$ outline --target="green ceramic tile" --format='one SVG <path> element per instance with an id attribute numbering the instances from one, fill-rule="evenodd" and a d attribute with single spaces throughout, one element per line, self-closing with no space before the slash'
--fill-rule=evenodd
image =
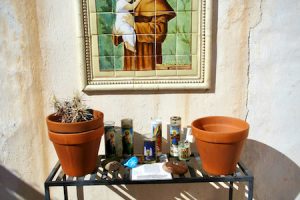
<path id="1" fill-rule="evenodd" d="M 162 61 L 163 59 L 163 64 L 167 64 L 174 65 L 176 64 L 176 56 L 174 55 L 163 55 L 162 58 L 163 56 Z"/>
<path id="2" fill-rule="evenodd" d="M 112 2 L 112 12 L 114 12 L 115 14 L 116 10 L 116 1 L 118 0 L 111 0 Z"/>
<path id="3" fill-rule="evenodd" d="M 114 46 L 112 40 L 112 35 L 108 34 L 103 34 L 98 36 L 99 53 L 100 56 L 114 56 Z"/>
<path id="4" fill-rule="evenodd" d="M 175 12 L 177 9 L 177 0 L 167 0 L 167 1 L 169 4 L 173 9 Z"/>
<path id="5" fill-rule="evenodd" d="M 101 56 L 99 57 L 100 61 L 99 60 L 100 67 L 100 71 L 109 71 L 114 70 L 114 57 L 110 56 Z"/>
<path id="6" fill-rule="evenodd" d="M 99 12 L 112 12 L 112 0 L 96 0 L 96 11 Z"/>
<path id="7" fill-rule="evenodd" d="M 190 55 L 191 53 L 191 34 L 177 34 L 176 54 L 179 55 Z"/>
<path id="8" fill-rule="evenodd" d="M 191 56 L 176 56 L 176 64 L 179 65 L 190 65 L 191 63 Z"/>
<path id="9" fill-rule="evenodd" d="M 111 34 L 112 32 L 112 28 L 114 24 L 115 18 L 115 14 L 111 13 L 98 13 L 97 16 L 97 22 L 98 34 Z"/>
<path id="10" fill-rule="evenodd" d="M 122 43 L 117 46 L 114 45 L 114 55 L 117 56 L 123 56 L 124 54 L 124 45 L 123 47 L 124 43 Z"/>
<path id="11" fill-rule="evenodd" d="M 115 70 L 123 70 L 124 64 L 124 56 L 115 56 L 114 58 Z"/>
<path id="12" fill-rule="evenodd" d="M 184 12 L 177 12 L 177 33 L 191 33 L 192 30 L 191 29 L 192 23 L 191 25 L 192 21 L 191 19 L 192 17 L 192 12 L 188 11 Z"/>
<path id="13" fill-rule="evenodd" d="M 191 4 L 192 6 L 192 0 L 177 0 L 177 11 L 190 11 L 192 7 Z"/>
<path id="14" fill-rule="evenodd" d="M 169 21 L 168 22 L 168 31 L 166 31 L 170 34 L 171 33 L 177 33 L 177 18 L 176 17 L 174 18 Z"/>
<path id="15" fill-rule="evenodd" d="M 162 55 L 176 55 L 176 34 L 168 34 L 165 40 L 162 45 Z"/>

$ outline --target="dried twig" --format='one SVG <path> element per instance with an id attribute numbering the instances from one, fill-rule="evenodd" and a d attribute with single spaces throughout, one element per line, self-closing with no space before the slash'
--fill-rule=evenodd
<path id="1" fill-rule="evenodd" d="M 80 95 L 76 94 L 72 99 L 68 99 L 63 101 L 58 100 L 55 95 L 54 97 L 53 95 L 52 101 L 55 111 L 55 115 L 60 117 L 59 118 L 62 123 L 68 123 L 86 121 L 93 119 L 93 116 L 90 108 L 89 110 L 85 104 L 84 104 Z"/>

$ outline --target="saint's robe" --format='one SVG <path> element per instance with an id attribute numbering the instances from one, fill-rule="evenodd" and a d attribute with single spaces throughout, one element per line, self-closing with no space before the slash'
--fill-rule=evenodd
<path id="1" fill-rule="evenodd" d="M 134 11 L 135 25 L 134 27 L 136 35 L 136 53 L 129 50 L 124 46 L 124 70 L 155 70 L 156 64 L 162 64 L 162 45 L 167 35 L 168 25 L 168 21 L 175 17 L 176 15 L 174 11 L 171 7 L 166 0 L 141 0 L 141 1 Z M 114 44 L 119 45 L 122 41 L 122 37 L 114 38 Z"/>

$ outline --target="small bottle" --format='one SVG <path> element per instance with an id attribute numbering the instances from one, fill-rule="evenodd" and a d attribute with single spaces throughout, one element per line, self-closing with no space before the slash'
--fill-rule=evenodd
<path id="1" fill-rule="evenodd" d="M 122 140 L 123 152 L 123 156 L 126 157 L 132 156 L 134 151 L 133 142 L 133 138 L 134 134 L 133 129 L 133 123 L 132 119 L 122 119 L 121 122 Z"/>
<path id="2" fill-rule="evenodd" d="M 156 162 L 156 144 L 155 137 L 152 136 L 152 134 L 147 134 L 146 136 L 145 134 L 144 143 L 144 163 L 152 163 Z"/>
<path id="3" fill-rule="evenodd" d="M 116 139 L 115 122 L 113 121 L 108 121 L 104 123 L 105 137 L 105 151 L 106 157 L 110 158 L 111 157 L 116 157 Z"/>
<path id="4" fill-rule="evenodd" d="M 174 157 L 178 157 L 178 142 L 180 141 L 181 127 L 181 117 L 177 116 L 174 116 L 170 118 L 170 127 L 169 131 L 171 141 L 170 148 L 170 155 Z"/>

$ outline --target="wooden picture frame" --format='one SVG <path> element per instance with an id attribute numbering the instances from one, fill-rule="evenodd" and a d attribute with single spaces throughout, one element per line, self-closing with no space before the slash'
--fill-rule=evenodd
<path id="1" fill-rule="evenodd" d="M 154 52 L 150 59 L 155 60 L 154 66 L 150 69 L 146 69 L 149 64 L 144 69 L 142 64 L 147 57 L 138 53 L 140 49 L 140 44 L 143 38 L 151 38 L 153 33 L 149 30 L 149 37 L 138 33 L 139 22 L 140 16 L 135 16 L 141 13 L 136 10 L 128 11 L 135 19 L 134 25 L 136 42 L 134 46 L 134 55 L 131 59 L 136 63 L 127 66 L 135 66 L 126 70 L 125 64 L 130 58 L 125 53 L 127 47 L 124 41 L 122 45 L 120 45 L 123 35 L 108 32 L 117 28 L 116 23 L 117 19 L 118 13 L 115 8 L 118 0 L 107 0 L 112 2 L 112 11 L 107 13 L 107 3 L 104 7 L 100 5 L 104 0 L 80 0 L 80 14 L 82 22 L 81 30 L 82 46 L 82 83 L 83 91 L 88 92 L 98 91 L 151 90 L 188 90 L 192 89 L 201 90 L 210 88 L 211 57 L 212 15 L 212 0 L 139 0 L 141 6 L 143 1 L 155 2 L 155 9 L 159 8 L 157 1 L 164 2 L 177 8 L 160 15 L 164 11 L 158 10 L 152 10 L 149 7 L 145 15 L 151 15 L 150 12 L 156 13 L 147 21 L 156 20 L 154 24 L 157 25 L 159 17 L 164 21 L 163 16 L 167 16 L 168 12 L 174 12 L 177 16 L 166 23 L 167 31 L 173 30 L 173 33 L 166 33 L 162 42 L 158 44 L 158 27 L 155 28 L 155 44 L 152 44 L 155 48 Z M 189 47 L 183 45 L 182 41 L 189 41 Z M 174 23 L 176 18 L 176 25 L 169 25 Z M 122 52 L 117 56 L 117 51 Z M 163 46 L 159 51 L 159 45 Z M 171 45 L 176 45 L 176 52 L 174 47 Z M 143 62 L 137 60 L 141 58 Z M 115 20 L 114 25 L 111 21 Z M 141 16 L 143 21 L 145 17 Z M 180 27 L 180 24 L 186 27 Z M 184 2 L 179 5 L 180 1 Z"/>

